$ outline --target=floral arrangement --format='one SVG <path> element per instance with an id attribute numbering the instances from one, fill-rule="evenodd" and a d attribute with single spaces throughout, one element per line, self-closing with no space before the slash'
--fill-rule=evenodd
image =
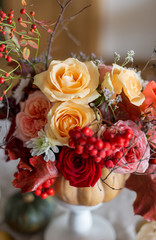
<path id="1" fill-rule="evenodd" d="M 29 15 L 26 10 L 26 2 L 22 1 L 24 6 L 21 10 L 21 14 L 27 19 L 18 18 L 19 25 L 24 29 L 17 31 L 12 9 L 8 15 L 0 10 L 0 29 L 5 38 L 0 41 L 0 58 L 5 58 L 9 65 L 14 68 L 10 72 L 0 69 L 1 104 L 0 113 L 1 119 L 7 118 L 12 122 L 4 143 L 6 156 L 11 160 L 19 160 L 13 183 L 15 187 L 20 188 L 24 192 L 33 192 L 42 198 L 54 195 L 53 183 L 58 176 L 63 175 L 65 179 L 69 181 L 70 185 L 76 187 L 93 187 L 101 177 L 101 171 L 104 167 L 109 169 L 109 173 L 131 174 L 124 187 L 136 191 L 137 195 L 134 205 L 135 213 L 140 215 L 149 220 L 156 220 L 156 158 L 155 154 L 156 140 L 156 128 L 155 124 L 156 112 L 156 82 L 143 80 L 140 72 L 133 68 L 126 67 L 128 63 L 133 62 L 134 51 L 128 51 L 127 55 L 123 64 L 117 64 L 120 56 L 115 52 L 114 64 L 108 66 L 104 64 L 93 54 L 89 57 L 82 53 L 78 56 L 73 56 L 63 61 L 48 59 L 55 33 L 63 18 L 64 9 L 73 1 L 69 0 L 63 6 L 58 0 L 61 10 L 60 16 L 51 30 L 46 22 L 36 21 L 34 10 Z M 50 35 L 50 41 L 45 56 L 37 58 L 40 38 L 39 27 L 44 28 Z M 32 59 L 30 48 L 34 48 L 36 52 Z M 8 98 L 6 92 L 12 87 L 12 94 Z M 20 81 L 13 88 L 12 86 L 17 77 Z M 101 180 L 105 182 L 106 178 Z"/>

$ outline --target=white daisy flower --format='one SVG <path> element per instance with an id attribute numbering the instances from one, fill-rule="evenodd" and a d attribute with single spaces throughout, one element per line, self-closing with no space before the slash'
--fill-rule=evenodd
<path id="1" fill-rule="evenodd" d="M 34 138 L 33 138 L 25 143 L 26 147 L 31 148 L 30 153 L 31 151 L 32 156 L 38 156 L 42 154 L 46 154 L 44 156 L 44 160 L 48 162 L 49 160 L 54 161 L 55 161 L 55 153 L 57 153 L 59 152 L 59 148 L 55 145 L 61 145 L 58 141 L 54 139 L 53 141 L 49 141 L 49 140 L 46 135 L 45 131 L 43 129 L 38 132 L 38 137 Z"/>

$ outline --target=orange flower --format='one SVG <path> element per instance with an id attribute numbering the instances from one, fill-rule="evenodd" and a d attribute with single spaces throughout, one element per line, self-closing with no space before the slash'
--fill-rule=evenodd
<path id="1" fill-rule="evenodd" d="M 141 106 L 141 110 L 143 110 L 143 111 L 149 107 L 151 108 L 152 106 L 155 110 L 156 108 L 156 82 L 152 81 L 148 83 L 145 88 L 143 92 L 144 96 L 145 96 L 145 100 Z"/>

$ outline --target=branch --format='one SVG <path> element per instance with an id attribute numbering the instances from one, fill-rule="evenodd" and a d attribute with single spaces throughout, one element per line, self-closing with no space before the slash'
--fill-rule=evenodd
<path id="1" fill-rule="evenodd" d="M 54 39 L 54 36 L 61 21 L 63 16 L 64 12 L 68 6 L 72 1 L 73 0 L 68 0 L 64 6 L 63 7 L 58 0 L 55 1 L 57 1 L 59 5 L 61 5 L 61 10 L 60 14 L 56 23 L 54 27 L 54 29 L 52 33 L 50 34 L 50 38 L 48 46 L 46 61 L 46 69 L 48 69 L 48 65 L 49 55 L 51 51 L 52 44 Z"/>
<path id="2" fill-rule="evenodd" d="M 91 4 L 90 4 L 86 6 L 72 16 L 63 20 L 63 23 L 69 21 L 73 20 L 74 18 L 75 20 L 75 17 L 88 8 L 91 7 Z"/>

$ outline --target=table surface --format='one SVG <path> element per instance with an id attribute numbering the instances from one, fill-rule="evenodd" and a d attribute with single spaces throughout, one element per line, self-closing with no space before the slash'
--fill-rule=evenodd
<path id="1" fill-rule="evenodd" d="M 109 202 L 102 205 L 99 209 L 95 210 L 95 213 L 99 214 L 104 217 L 111 222 L 116 232 L 117 236 L 117 240 L 134 240 L 136 235 L 136 225 L 143 219 L 139 216 L 134 216 L 132 206 L 136 196 L 134 192 L 124 189 L 116 198 Z M 24 235 L 19 234 L 11 230 L 3 220 L 3 211 L 5 202 L 9 195 L 16 191 L 12 185 L 13 175 L 16 170 L 17 161 L 13 161 L 5 162 L 4 159 L 4 152 L 0 148 L 0 187 L 1 191 L 0 208 L 0 230 L 4 230 L 10 233 L 14 236 L 16 240 L 44 240 L 44 232 L 39 233 L 28 237 Z M 0 143 L 1 143 L 6 130 L 6 122 L 0 120 L 0 126 L 2 126 L 0 134 Z M 58 205 L 56 211 L 54 218 L 63 211 Z"/>

